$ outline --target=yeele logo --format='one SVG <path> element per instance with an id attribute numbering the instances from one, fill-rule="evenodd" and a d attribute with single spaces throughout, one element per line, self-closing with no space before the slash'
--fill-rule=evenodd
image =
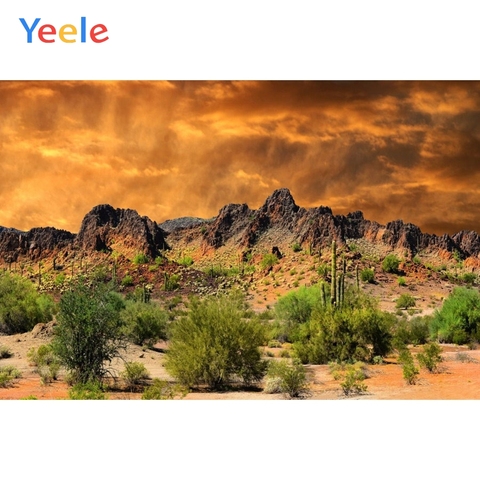
<path id="1" fill-rule="evenodd" d="M 64 24 L 58 31 L 58 36 L 63 43 L 76 43 L 77 29 L 74 24 Z M 50 24 L 44 24 L 38 28 L 38 37 L 41 42 L 48 43 L 54 43 L 57 32 L 56 28 Z M 89 34 L 91 40 L 95 43 L 102 43 L 108 40 L 108 36 L 99 37 L 102 35 L 107 33 L 107 27 L 103 24 L 96 24 L 90 29 Z M 20 20 L 27 33 L 27 43 L 32 43 L 33 39 L 33 34 L 41 19 L 37 17 L 31 26 L 28 25 L 24 18 L 20 18 Z M 81 17 L 80 28 L 80 39 L 81 43 L 86 43 L 87 39 L 87 32 L 86 17 Z"/>

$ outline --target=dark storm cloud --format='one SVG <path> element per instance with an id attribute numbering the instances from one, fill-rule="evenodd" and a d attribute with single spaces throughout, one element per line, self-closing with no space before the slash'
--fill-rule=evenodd
<path id="1" fill-rule="evenodd" d="M 362 209 L 366 217 L 384 222 L 399 218 L 439 234 L 469 228 L 480 229 L 478 193 L 480 142 L 480 82 L 206 82 L 0 82 L 0 151 L 3 173 L 0 179 L 0 224 L 24 229 L 46 224 L 77 231 L 83 215 L 99 202 L 134 209 L 158 221 L 183 215 L 211 217 L 226 203 L 246 203 L 256 209 L 275 188 L 289 187 L 300 206 L 330 205 L 337 214 Z"/>

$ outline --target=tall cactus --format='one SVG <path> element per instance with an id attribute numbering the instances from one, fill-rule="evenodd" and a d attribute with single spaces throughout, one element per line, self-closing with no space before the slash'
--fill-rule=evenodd
<path id="1" fill-rule="evenodd" d="M 332 305 L 336 306 L 337 297 L 337 293 L 336 288 L 337 290 L 336 275 L 336 243 L 334 239 L 332 243 L 331 277 L 331 301 Z"/>

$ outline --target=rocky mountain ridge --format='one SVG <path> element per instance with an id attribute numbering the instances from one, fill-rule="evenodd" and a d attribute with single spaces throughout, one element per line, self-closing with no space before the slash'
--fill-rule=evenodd
<path id="1" fill-rule="evenodd" d="M 70 251 L 116 251 L 142 252 L 153 258 L 177 242 L 200 242 L 203 247 L 214 251 L 223 246 L 229 245 L 243 251 L 247 251 L 267 238 L 272 242 L 295 243 L 312 250 L 329 246 L 334 239 L 340 247 L 347 249 L 352 240 L 365 240 L 393 251 L 401 251 L 404 256 L 412 258 L 419 252 L 425 251 L 450 256 L 456 255 L 478 263 L 480 256 L 480 237 L 476 231 L 462 231 L 452 236 L 423 233 L 416 225 L 397 220 L 384 225 L 365 219 L 362 212 L 357 211 L 344 215 L 334 215 L 329 207 L 302 208 L 297 205 L 288 189 L 282 188 L 274 191 L 259 209 L 250 209 L 247 204 L 229 204 L 220 209 L 219 214 L 211 219 L 184 217 L 159 224 L 133 210 L 116 208 L 109 205 L 97 205 L 84 217 L 78 235 L 51 227 L 36 228 L 23 232 L 10 228 L 0 227 L 0 262 L 16 262 L 22 259 L 36 260 Z"/>

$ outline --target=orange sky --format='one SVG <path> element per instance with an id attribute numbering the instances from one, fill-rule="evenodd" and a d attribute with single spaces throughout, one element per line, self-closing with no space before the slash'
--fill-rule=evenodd
<path id="1" fill-rule="evenodd" d="M 419 225 L 423 231 L 439 234 L 467 229 L 480 230 L 480 82 L 131 82 L 82 81 L 28 82 L 0 82 L 0 152 L 3 170 L 0 179 L 0 225 L 24 230 L 38 226 L 53 226 L 77 233 L 83 216 L 96 204 L 109 203 L 115 207 L 132 208 L 158 222 L 181 216 L 213 217 L 225 203 L 246 203 L 257 209 L 275 188 L 289 187 L 298 205 L 305 207 L 327 205 L 337 214 L 362 209 L 366 218 L 384 223 L 399 218 Z"/>

